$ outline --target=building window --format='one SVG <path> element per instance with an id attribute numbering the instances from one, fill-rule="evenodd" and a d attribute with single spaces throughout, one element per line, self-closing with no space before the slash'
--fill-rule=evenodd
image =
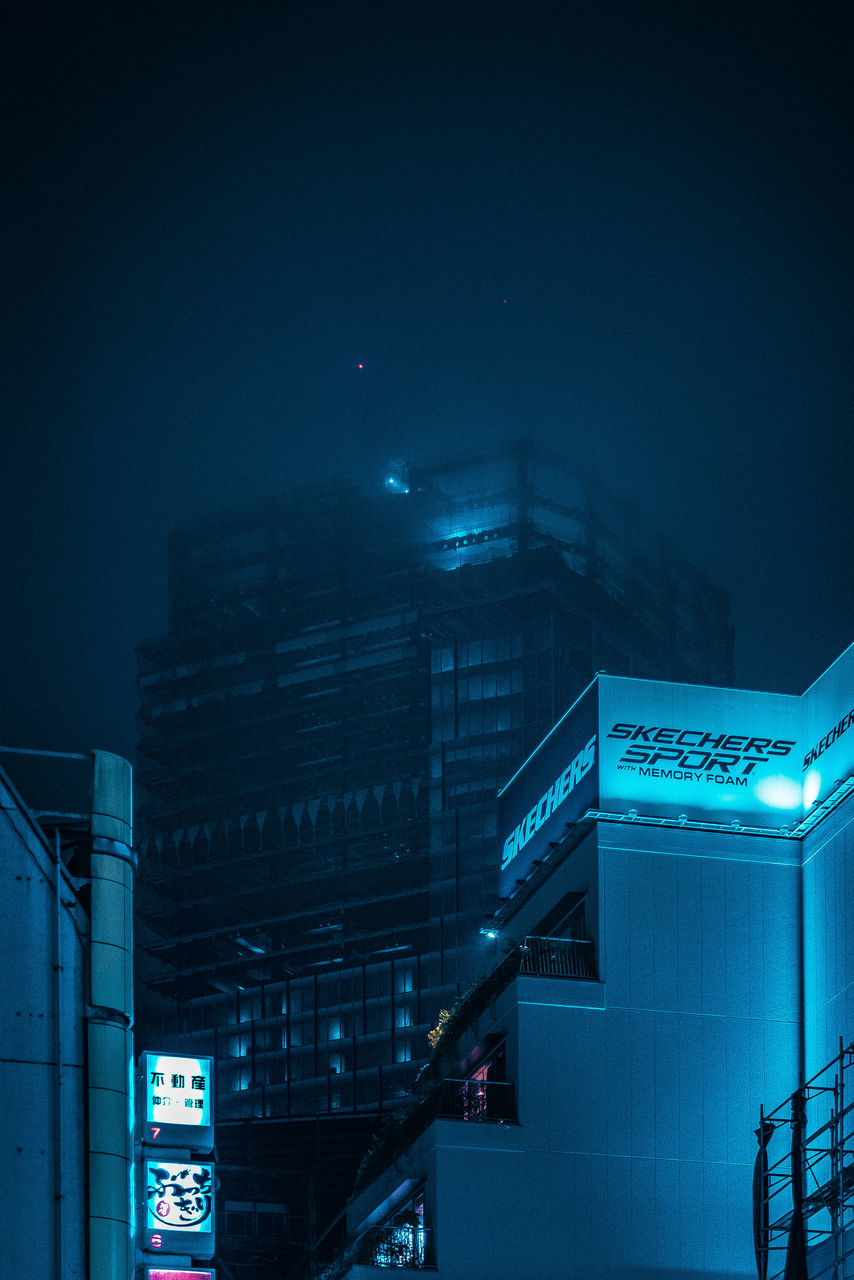
<path id="1" fill-rule="evenodd" d="M 412 1061 L 412 1042 L 410 1037 L 403 1037 L 397 1044 L 395 1058 L 396 1062 L 400 1063 Z"/>
<path id="2" fill-rule="evenodd" d="M 253 1237 L 265 1239 L 280 1239 L 284 1237 L 286 1211 L 284 1206 L 273 1203 L 226 1201 L 224 1234 L 228 1236 Z"/>
<path id="3" fill-rule="evenodd" d="M 253 1213 L 249 1210 L 227 1210 L 225 1216 L 225 1234 L 229 1236 L 252 1236 L 254 1232 L 254 1222 Z"/>
<path id="4" fill-rule="evenodd" d="M 261 1016 L 261 1003 L 260 996 L 256 993 L 244 991 L 239 991 L 239 1022 L 245 1022 Z"/>
<path id="5" fill-rule="evenodd" d="M 467 1081 L 461 1088 L 463 1111 L 463 1118 L 480 1120 L 486 1118 L 488 1112 L 487 1101 L 487 1082 L 489 1077 L 490 1063 L 486 1063 L 471 1074 Z"/>
<path id="6" fill-rule="evenodd" d="M 279 1239 L 284 1238 L 285 1216 L 283 1211 L 272 1211 L 268 1209 L 263 1209 L 259 1206 L 257 1211 L 256 1230 L 258 1237 Z"/>
<path id="7" fill-rule="evenodd" d="M 398 967 L 395 976 L 395 992 L 399 994 L 411 993 L 414 989 L 414 971 L 412 966 Z"/>
<path id="8" fill-rule="evenodd" d="M 231 1088 L 232 1092 L 244 1091 L 250 1088 L 251 1071 L 247 1067 L 235 1070 L 232 1075 Z"/>

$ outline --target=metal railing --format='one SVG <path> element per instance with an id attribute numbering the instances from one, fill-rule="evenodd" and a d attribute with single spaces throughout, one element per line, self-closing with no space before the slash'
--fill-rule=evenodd
<path id="1" fill-rule="evenodd" d="M 521 974 L 554 977 L 593 979 L 597 978 L 594 945 L 590 940 L 544 937 L 527 937 L 522 945 Z"/>
<path id="2" fill-rule="evenodd" d="M 480 1122 L 516 1122 L 517 1112 L 514 1084 L 506 1082 L 471 1079 L 447 1079 L 442 1082 L 438 1117 Z"/>
<path id="3" fill-rule="evenodd" d="M 424 1269 L 431 1266 L 429 1231 L 421 1225 L 395 1224 L 374 1227 L 361 1238 L 356 1250 L 356 1261 L 364 1265 L 388 1268 Z"/>

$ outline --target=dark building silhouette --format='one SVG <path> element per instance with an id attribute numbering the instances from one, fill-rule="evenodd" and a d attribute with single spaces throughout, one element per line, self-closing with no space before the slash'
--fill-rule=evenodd
<path id="1" fill-rule="evenodd" d="M 144 919 L 138 1020 L 150 1042 L 191 1045 L 216 1055 L 221 1144 L 234 1141 L 233 1168 L 241 1168 L 241 1150 L 283 1130 L 305 1135 L 312 1117 L 350 1118 L 353 1157 L 376 1114 L 407 1092 L 439 1009 L 479 975 L 479 926 L 497 902 L 495 794 L 597 671 L 727 685 L 732 679 L 732 637 L 727 599 L 632 507 L 618 503 L 567 464 L 539 456 L 525 443 L 506 452 L 413 470 L 395 464 L 373 494 L 342 486 L 294 492 L 176 530 L 170 539 L 169 632 L 139 645 L 139 763 Z M 321 1231 L 316 1199 L 290 1211 L 305 1218 L 306 1239 Z M 267 1183 L 232 1199 L 250 1207 L 274 1195 Z M 269 1165 L 275 1164 L 278 1138 L 269 1137 Z"/>

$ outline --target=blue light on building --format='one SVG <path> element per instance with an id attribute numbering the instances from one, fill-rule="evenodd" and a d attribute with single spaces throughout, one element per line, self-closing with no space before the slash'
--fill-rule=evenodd
<path id="1" fill-rule="evenodd" d="M 422 1096 L 395 1131 L 385 1134 L 364 1170 L 349 1208 L 350 1250 L 338 1275 L 356 1280 L 365 1264 L 431 1266 L 446 1280 L 477 1274 L 508 1280 L 524 1275 L 584 1276 L 588 1280 L 750 1280 L 756 1273 L 751 1215 L 756 1147 L 752 1134 L 761 1103 L 783 1100 L 854 1041 L 854 732 L 854 646 L 802 697 L 599 676 L 502 791 L 495 863 L 504 863 L 503 900 L 480 934 L 502 937 L 506 957 L 448 1013 L 435 1034 Z M 420 1187 L 427 1250 L 422 1261 L 382 1262 L 370 1244 L 391 1232 L 414 1186 Z M 806 1202 L 808 1256 L 828 1267 L 799 1275 L 848 1274 L 832 1267 L 833 1208 L 816 1196 Z M 843 1166 L 825 1171 L 826 1186 L 851 1188 L 854 1159 L 837 1140 Z M 587 744 L 591 762 L 583 788 L 557 788 Z M 785 1246 L 768 1264 L 767 1276 L 783 1275 Z M 774 1152 L 788 1163 L 788 1117 Z M 818 1177 L 819 1155 L 807 1152 L 809 1175 Z M 783 1230 L 792 1203 L 774 1209 Z M 837 1083 L 829 1093 L 844 1116 Z"/>

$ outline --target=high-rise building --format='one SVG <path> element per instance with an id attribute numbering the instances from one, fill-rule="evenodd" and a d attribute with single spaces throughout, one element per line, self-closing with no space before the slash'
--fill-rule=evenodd
<path id="1" fill-rule="evenodd" d="M 478 975 L 478 927 L 496 902 L 496 792 L 596 671 L 727 684 L 733 678 L 728 599 L 633 507 L 616 501 L 574 469 L 522 446 L 411 471 L 396 463 L 373 494 L 340 485 L 295 492 L 177 529 L 170 539 L 168 632 L 139 646 L 139 764 L 145 939 L 140 1015 L 151 1038 L 179 1037 L 218 1058 L 218 1117 L 238 1121 L 376 1113 L 407 1091 L 438 1009 Z"/>

